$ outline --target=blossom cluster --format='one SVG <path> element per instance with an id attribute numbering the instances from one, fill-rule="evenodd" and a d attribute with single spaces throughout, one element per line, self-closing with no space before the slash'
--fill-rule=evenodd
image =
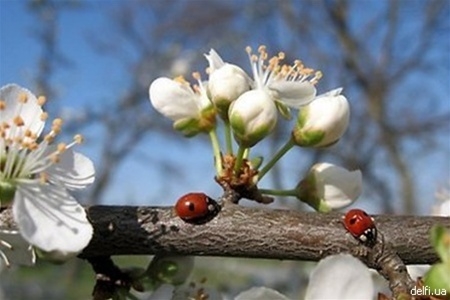
<path id="1" fill-rule="evenodd" d="M 231 186 L 235 183 L 249 187 L 255 186 L 278 161 L 285 154 L 295 146 L 306 147 L 328 147 L 338 142 L 348 127 L 350 115 L 349 102 L 342 93 L 342 87 L 318 95 L 316 86 L 322 76 L 321 72 L 305 66 L 299 59 L 290 64 L 284 63 L 286 56 L 282 51 L 270 58 L 265 46 L 260 46 L 255 54 L 249 46 L 246 51 L 249 58 L 252 76 L 248 75 L 240 66 L 224 61 L 218 53 L 212 49 L 205 56 L 209 65 L 207 69 L 209 80 L 204 82 L 198 72 L 192 74 L 197 83 L 192 86 L 182 77 L 173 78 L 161 77 L 156 79 L 150 84 L 149 95 L 151 103 L 156 110 L 166 117 L 172 120 L 175 129 L 189 138 L 201 133 L 210 134 L 217 176 L 229 181 Z M 332 164 L 324 163 L 315 165 L 295 189 L 283 191 L 260 189 L 263 194 L 294 196 L 319 211 L 328 211 L 349 205 L 360 195 L 362 188 L 362 180 L 360 171 L 348 171 Z M 291 128 L 291 134 L 279 151 L 259 169 L 262 159 L 250 156 L 250 149 L 272 134 L 279 121 L 279 115 L 288 121 L 292 119 L 293 110 L 296 116 Z M 225 151 L 222 149 L 217 134 L 217 128 L 221 124 L 224 128 Z M 239 148 L 235 152 L 233 138 Z"/>
<path id="2" fill-rule="evenodd" d="M 12 207 L 13 218 L 17 225 L 18 231 L 0 227 L 0 254 L 8 266 L 12 256 L 19 262 L 34 263 L 34 252 L 29 250 L 28 244 L 39 254 L 51 260 L 64 260 L 77 254 L 89 243 L 93 233 L 93 229 L 83 208 L 68 191 L 82 189 L 93 182 L 95 173 L 92 161 L 85 156 L 71 149 L 82 141 L 82 135 L 75 135 L 73 141 L 68 144 L 54 142 L 61 130 L 63 119 L 54 119 L 49 132 L 41 137 L 48 115 L 43 109 L 46 98 L 37 97 L 28 90 L 15 84 L 10 84 L 0 88 L 0 207 Z"/>

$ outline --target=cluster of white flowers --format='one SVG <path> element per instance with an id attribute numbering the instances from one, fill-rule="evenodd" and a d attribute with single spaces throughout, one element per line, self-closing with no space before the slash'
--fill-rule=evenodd
<path id="1" fill-rule="evenodd" d="M 342 136 L 348 127 L 350 114 L 349 104 L 340 87 L 318 96 L 315 86 L 321 77 L 321 72 L 305 67 L 301 61 L 297 60 L 292 64 L 284 64 L 285 54 L 281 52 L 270 58 L 265 46 L 260 46 L 256 55 L 249 46 L 246 50 L 250 61 L 253 77 L 249 76 L 241 67 L 224 61 L 213 48 L 205 56 L 209 64 L 209 81 L 202 81 L 199 73 L 194 73 L 197 84 L 192 87 L 184 78 L 171 79 L 164 77 L 158 78 L 151 83 L 149 90 L 150 101 L 156 110 L 173 121 L 175 129 L 190 137 L 202 132 L 210 135 L 214 153 L 217 175 L 221 177 L 223 153 L 216 134 L 217 116 L 222 119 L 225 130 L 226 154 L 234 156 L 236 160 L 235 172 L 239 174 L 243 159 L 251 160 L 249 154 L 252 147 L 271 134 L 278 122 L 278 112 L 287 120 L 291 119 L 291 110 L 297 110 L 297 117 L 290 136 L 287 142 L 266 165 L 262 167 L 254 178 L 254 184 L 260 181 L 263 177 L 284 154 L 296 145 L 303 147 L 326 147 L 335 144 Z M 357 171 L 351 172 L 330 164 L 315 165 L 297 188 L 283 193 L 264 190 L 265 194 L 291 195 L 309 204 L 319 211 L 327 211 L 344 207 L 350 204 L 358 198 L 362 189 L 361 173 Z M 231 134 L 239 147 L 238 153 L 234 153 Z"/>
<path id="2" fill-rule="evenodd" d="M 73 146 L 81 142 L 82 136 L 76 135 L 73 142 L 69 144 L 62 143 L 55 145 L 53 142 L 61 130 L 62 119 L 55 119 L 52 124 L 50 132 L 41 137 L 48 114 L 41 108 L 45 102 L 45 97 L 36 98 L 30 91 L 15 84 L 10 84 L 0 88 L 0 207 L 12 206 L 13 216 L 24 243 L 30 244 L 41 254 L 51 260 L 64 260 L 79 253 L 82 249 L 86 247 L 92 237 L 93 229 L 82 206 L 69 194 L 69 190 L 79 190 L 94 182 L 94 167 L 90 159 L 72 150 Z M 1 256 L 6 257 L 5 251 L 14 249 L 18 252 L 19 247 L 10 245 L 17 243 L 16 237 L 12 243 L 8 236 L 13 232 L 7 228 L 0 228 L 1 245 L 6 249 Z"/>

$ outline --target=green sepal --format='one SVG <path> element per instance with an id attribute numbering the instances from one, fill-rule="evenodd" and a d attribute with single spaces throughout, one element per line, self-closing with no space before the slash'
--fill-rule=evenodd
<path id="1" fill-rule="evenodd" d="M 287 120 L 291 120 L 292 118 L 291 112 L 290 108 L 281 102 L 279 101 L 275 101 L 275 104 L 277 109 L 280 113 L 283 118 Z"/>
<path id="2" fill-rule="evenodd" d="M 264 158 L 263 156 L 259 156 L 252 158 L 250 161 L 250 163 L 253 169 L 255 170 L 260 169 L 258 168 L 262 165 Z"/>
<path id="3" fill-rule="evenodd" d="M 450 265 L 450 230 L 442 226 L 433 226 L 430 232 L 430 237 L 431 243 L 441 260 L 441 261 Z"/>
<path id="4" fill-rule="evenodd" d="M 319 130 L 315 131 L 311 130 L 306 132 L 301 130 L 302 129 L 295 128 L 292 133 L 292 136 L 294 141 L 296 145 L 303 147 L 313 147 L 321 142 L 325 136 L 325 132 Z"/>
<path id="5" fill-rule="evenodd" d="M 9 181 L 0 181 L 0 207 L 4 207 L 8 206 L 13 202 L 15 194 L 17 188 L 15 184 Z"/>
<path id="6" fill-rule="evenodd" d="M 194 118 L 185 118 L 174 122 L 173 126 L 175 130 L 182 132 L 182 134 L 186 136 L 187 137 L 192 137 L 196 135 L 200 132 L 199 124 L 199 120 Z"/>
<path id="7" fill-rule="evenodd" d="M 314 209 L 319 212 L 326 213 L 332 210 L 324 200 L 318 197 L 318 194 L 316 188 L 316 179 L 313 174 L 309 174 L 306 178 L 299 182 L 296 188 L 297 192 L 296 198 L 307 204 Z"/>
<path id="8" fill-rule="evenodd" d="M 240 116 L 235 115 L 230 121 L 231 128 L 232 128 L 235 139 L 239 145 L 243 147 L 248 148 L 252 147 L 268 135 L 273 128 L 270 124 L 266 124 L 258 127 L 259 128 L 254 129 L 252 133 L 247 133 L 244 121 Z"/>
<path id="9" fill-rule="evenodd" d="M 442 295 L 450 295 L 450 263 L 439 263 L 432 266 L 429 271 L 425 274 L 424 279 L 424 286 L 429 287 L 432 292 L 433 290 L 436 296 L 438 291 Z"/>

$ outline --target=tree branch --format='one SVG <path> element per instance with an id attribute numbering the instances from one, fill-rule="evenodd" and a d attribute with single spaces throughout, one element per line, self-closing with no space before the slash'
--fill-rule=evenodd
<path id="1" fill-rule="evenodd" d="M 347 234 L 341 223 L 342 214 L 338 213 L 323 214 L 261 208 L 248 208 L 233 204 L 226 203 L 218 215 L 208 223 L 201 225 L 191 225 L 178 218 L 171 207 L 96 206 L 87 208 L 88 215 L 94 227 L 94 236 L 87 248 L 79 256 L 85 258 L 116 255 L 150 255 L 157 254 L 219 256 L 317 261 L 327 256 L 343 252 L 355 254 L 354 248 L 358 246 L 358 242 Z M 437 262 L 438 258 L 429 242 L 429 231 L 432 226 L 438 224 L 450 228 L 450 218 L 433 217 L 380 215 L 374 217 L 378 229 L 384 236 L 385 241 L 390 243 L 405 264 L 431 264 Z M 0 227 L 14 227 L 9 208 L 0 213 Z"/>

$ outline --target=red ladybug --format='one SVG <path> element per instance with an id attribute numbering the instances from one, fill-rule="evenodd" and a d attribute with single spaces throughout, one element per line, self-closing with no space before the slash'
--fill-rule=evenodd
<path id="1" fill-rule="evenodd" d="M 373 218 L 369 216 L 366 212 L 360 209 L 350 209 L 346 214 L 343 221 L 345 229 L 349 232 L 357 239 L 363 243 L 369 246 L 373 246 L 375 244 L 377 237 L 377 230 Z"/>
<path id="2" fill-rule="evenodd" d="M 179 198 L 175 206 L 175 211 L 178 216 L 184 221 L 189 223 L 200 224 L 205 223 L 213 218 L 219 212 L 220 208 L 216 201 L 212 199 L 203 193 L 189 193 Z"/>

